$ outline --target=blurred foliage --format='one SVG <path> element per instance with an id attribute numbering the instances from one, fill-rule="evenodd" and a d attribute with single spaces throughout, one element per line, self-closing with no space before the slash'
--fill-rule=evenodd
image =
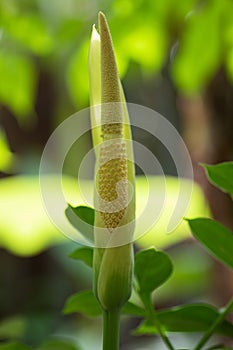
<path id="1" fill-rule="evenodd" d="M 20 339 L 20 338 L 25 331 L 26 327 L 26 320 L 24 317 L 20 316 L 15 316 L 0 322 L 0 339 Z"/>
<path id="2" fill-rule="evenodd" d="M 17 342 L 10 342 L 8 343 L 0 344 L 0 349 L 3 350 L 30 350 L 30 348 L 24 345 Z"/>
<path id="3" fill-rule="evenodd" d="M 160 71 L 167 62 L 170 53 L 170 65 L 172 77 L 177 88 L 184 93 L 194 93 L 203 89 L 219 68 L 224 65 L 231 81 L 233 78 L 233 4 L 231 0 L 187 0 L 178 2 L 174 0 L 154 1 L 136 0 L 118 0 L 114 1 L 98 0 L 84 2 L 80 0 L 55 1 L 35 0 L 30 1 L 2 0 L 0 4 L 0 72 L 1 76 L 0 87 L 0 102 L 9 108 L 21 122 L 26 120 L 34 114 L 34 105 L 36 93 L 39 67 L 46 67 L 54 77 L 58 84 L 57 88 L 62 89 L 64 85 L 75 107 L 83 107 L 88 105 L 88 80 L 87 65 L 88 47 L 91 25 L 96 22 L 96 15 L 99 10 L 105 11 L 114 38 L 120 74 L 124 76 L 131 62 L 138 63 L 144 73 L 155 73 Z M 59 95 L 65 94 L 60 90 Z"/>
<path id="4" fill-rule="evenodd" d="M 1 154 L 0 161 L 0 171 L 5 172 L 11 172 L 14 162 L 15 164 L 16 159 L 15 155 L 10 151 L 6 136 L 2 129 L 0 127 L 0 156 Z"/>
<path id="5" fill-rule="evenodd" d="M 49 219 L 45 211 L 42 203 L 38 176 L 13 176 L 0 181 L 0 190 L 1 194 L 0 209 L 0 246 L 5 248 L 17 255 L 25 256 L 29 256 L 37 254 L 49 246 L 65 241 L 64 237 Z M 179 179 L 175 177 L 166 177 L 167 194 L 162 215 L 149 229 L 149 230 L 143 237 L 136 241 L 139 247 L 147 247 L 154 245 L 158 248 L 163 248 L 176 243 L 190 236 L 190 231 L 187 223 L 183 221 L 169 234 L 165 233 L 179 193 L 180 181 L 183 186 L 192 186 L 192 182 L 185 179 Z M 63 176 L 63 184 L 64 194 L 68 202 L 76 205 L 83 205 L 82 191 L 84 190 L 86 195 L 92 193 L 93 183 L 90 179 L 83 181 L 81 188 L 77 186 L 75 177 Z M 186 214 L 190 218 L 209 214 L 209 210 L 200 187 L 196 184 L 193 189 L 190 205 Z M 139 218 L 147 200 L 147 181 L 145 177 L 140 176 L 136 178 L 136 188 L 137 196 L 136 205 L 137 209 L 136 214 Z M 56 189 L 53 185 L 57 181 L 57 177 L 50 175 L 46 180 L 48 185 L 50 198 L 54 197 Z M 141 237 L 142 229 L 142 223 L 136 227 L 135 237 Z M 82 236 L 77 232 L 76 240 L 82 243 Z M 158 177 L 154 178 L 160 189 L 159 182 L 164 180 Z M 158 199 L 160 196 L 159 189 L 157 193 Z M 81 234 L 83 229 L 79 227 Z"/>
<path id="6" fill-rule="evenodd" d="M 47 341 L 43 344 L 43 345 L 38 348 L 38 350 L 78 350 L 78 348 L 73 344 L 69 341 L 67 341 L 59 339 L 52 339 Z"/>

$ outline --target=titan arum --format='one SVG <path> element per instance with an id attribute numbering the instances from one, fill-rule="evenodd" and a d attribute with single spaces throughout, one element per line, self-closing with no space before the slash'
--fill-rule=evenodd
<path id="1" fill-rule="evenodd" d="M 133 260 L 132 242 L 134 230 L 135 206 L 134 183 L 135 179 L 131 135 L 128 114 L 123 91 L 119 78 L 113 46 L 110 33 L 106 19 L 103 13 L 99 13 L 99 34 L 93 25 L 89 57 L 90 92 L 92 135 L 96 158 L 95 185 L 94 201 L 95 205 L 95 221 L 94 234 L 95 238 L 94 261 L 94 291 L 103 311 L 104 326 L 103 335 L 103 349 L 118 349 L 119 323 L 120 311 L 131 295 Z"/>

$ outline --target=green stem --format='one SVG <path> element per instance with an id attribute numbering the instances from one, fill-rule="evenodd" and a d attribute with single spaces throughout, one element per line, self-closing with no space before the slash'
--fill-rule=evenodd
<path id="1" fill-rule="evenodd" d="M 160 336 L 164 343 L 167 347 L 167 348 L 171 350 L 175 350 L 175 349 L 171 343 L 164 330 L 161 326 L 159 320 L 158 320 L 156 312 L 154 312 L 154 320 L 156 320 L 156 326 L 158 330 Z"/>
<path id="2" fill-rule="evenodd" d="M 226 316 L 231 310 L 233 307 L 233 298 L 231 298 L 231 299 L 228 303 L 220 312 L 218 316 L 209 329 L 205 332 L 203 336 L 198 343 L 194 349 L 195 350 L 200 350 L 206 343 L 214 332 L 218 325 L 222 323 Z"/>
<path id="3" fill-rule="evenodd" d="M 208 350 L 216 350 L 217 349 L 218 350 L 224 348 L 224 345 L 222 344 L 219 344 L 215 345 L 207 349 Z"/>
<path id="4" fill-rule="evenodd" d="M 103 350 L 118 350 L 119 348 L 119 340 L 120 320 L 120 310 L 113 310 L 109 311 L 107 310 L 103 310 Z"/>
<path id="5" fill-rule="evenodd" d="M 148 315 L 153 321 L 155 325 L 158 330 L 160 336 L 164 343 L 167 347 L 170 350 L 175 350 L 175 348 L 174 348 L 166 334 L 166 333 L 161 325 L 156 312 L 153 306 L 151 299 L 151 297 L 145 296 L 142 294 L 140 294 L 146 309 L 148 311 Z"/>

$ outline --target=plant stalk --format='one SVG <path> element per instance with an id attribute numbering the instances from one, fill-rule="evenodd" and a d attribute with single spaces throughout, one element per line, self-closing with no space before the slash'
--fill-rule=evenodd
<path id="1" fill-rule="evenodd" d="M 151 299 L 146 297 L 141 293 L 141 299 L 142 299 L 147 311 L 148 311 L 148 315 L 153 321 L 155 325 L 158 330 L 158 332 L 165 345 L 166 345 L 169 350 L 175 350 L 175 349 L 166 334 L 166 333 L 161 325 L 156 312 L 153 306 Z"/>
<path id="2" fill-rule="evenodd" d="M 175 349 L 171 343 L 169 339 L 161 326 L 156 314 L 156 312 L 154 312 L 154 320 L 156 320 L 156 326 L 158 330 L 160 336 L 164 343 L 167 347 L 170 350 L 175 350 Z"/>
<path id="3" fill-rule="evenodd" d="M 107 310 L 103 310 L 103 350 L 118 350 L 119 348 L 119 340 L 120 320 L 120 310 L 113 310 L 109 311 Z"/>
<path id="4" fill-rule="evenodd" d="M 218 316 L 211 326 L 204 334 L 194 349 L 195 350 L 200 350 L 206 343 L 214 332 L 217 326 L 224 320 L 227 315 L 233 308 L 233 296 L 228 303 L 220 312 Z"/>

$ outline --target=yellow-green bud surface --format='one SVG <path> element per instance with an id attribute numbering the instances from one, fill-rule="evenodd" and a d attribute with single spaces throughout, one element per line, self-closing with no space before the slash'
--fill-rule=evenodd
<path id="1" fill-rule="evenodd" d="M 105 16 L 99 12 L 99 34 L 93 26 L 93 29 L 89 57 L 89 67 L 90 77 L 92 134 L 96 157 L 96 168 L 95 181 L 96 187 L 94 196 L 95 208 L 95 227 L 94 231 L 96 246 L 94 253 L 94 285 L 95 293 L 103 309 L 108 310 L 119 309 L 128 299 L 131 293 L 132 273 L 132 246 L 131 241 L 133 236 L 135 212 L 134 177 L 134 168 L 130 128 L 128 114 L 123 91 L 119 79 L 114 51 L 111 36 Z M 99 245 L 101 228 L 106 231 L 110 243 L 113 236 L 118 234 L 119 228 L 123 228 L 125 237 L 129 237 L 125 243 L 113 245 L 109 244 Z M 94 106 L 101 104 L 100 121 L 98 110 Z"/>

